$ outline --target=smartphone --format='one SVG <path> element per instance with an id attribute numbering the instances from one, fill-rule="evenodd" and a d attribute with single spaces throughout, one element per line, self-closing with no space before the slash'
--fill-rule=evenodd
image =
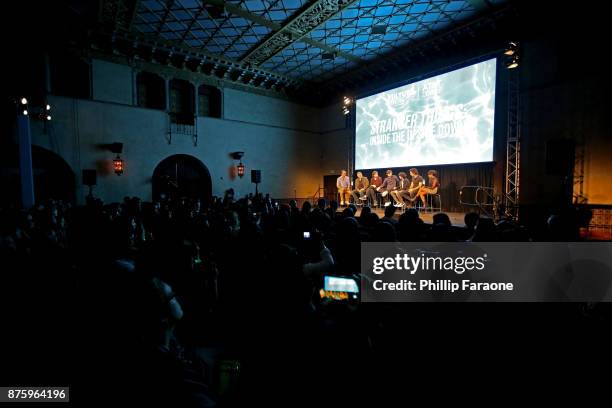
<path id="1" fill-rule="evenodd" d="M 359 293 L 359 289 L 355 280 L 351 278 L 340 277 L 330 276 L 324 276 L 324 290 L 329 291 L 343 292 L 352 293 Z"/>
<path id="2" fill-rule="evenodd" d="M 324 276 L 324 286 L 321 292 L 321 297 L 323 297 L 338 300 L 344 300 L 355 299 L 358 297 L 359 289 L 357 283 L 354 279 L 350 278 L 331 276 Z"/>

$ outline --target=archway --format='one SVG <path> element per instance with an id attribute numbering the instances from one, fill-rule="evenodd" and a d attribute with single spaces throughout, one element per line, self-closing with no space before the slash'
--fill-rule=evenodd
<path id="1" fill-rule="evenodd" d="M 152 180 L 152 195 L 154 200 L 160 199 L 162 194 L 169 197 L 178 198 L 182 197 L 191 198 L 199 198 L 204 203 L 209 203 L 212 196 L 212 183 L 210 174 L 206 166 L 199 160 L 192 156 L 184 154 L 177 154 L 168 157 L 160 162 L 154 170 Z"/>
<path id="2" fill-rule="evenodd" d="M 76 190 L 75 176 L 71 168 L 61 156 L 47 149 L 34 145 L 32 145 L 32 159 L 35 199 L 37 203 L 52 199 L 61 200 L 74 203 Z M 2 149 L 0 172 L 0 180 L 6 193 L 2 201 L 2 205 L 20 206 L 21 200 L 21 192 L 19 162 L 19 150 L 17 145 L 12 145 L 6 149 Z"/>

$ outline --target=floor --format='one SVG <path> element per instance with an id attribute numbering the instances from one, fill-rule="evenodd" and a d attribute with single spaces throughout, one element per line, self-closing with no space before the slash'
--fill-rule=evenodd
<path id="1" fill-rule="evenodd" d="M 464 219 L 465 213 L 459 212 L 446 212 L 450 219 L 453 226 L 461 227 L 465 227 Z M 425 212 L 421 212 L 420 217 L 424 222 L 429 224 L 432 223 L 433 216 L 436 213 Z M 373 208 L 372 210 L 378 214 L 380 218 L 384 216 L 384 208 Z M 396 210 L 395 218 L 399 218 L 401 212 L 400 210 Z M 361 212 L 361 208 L 358 208 L 356 216 L 359 216 Z M 342 210 L 342 208 L 338 210 Z"/>

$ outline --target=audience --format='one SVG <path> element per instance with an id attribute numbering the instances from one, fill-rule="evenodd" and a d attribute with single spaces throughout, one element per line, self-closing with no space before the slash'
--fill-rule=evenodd
<path id="1" fill-rule="evenodd" d="M 116 371 L 125 383 L 149 384 L 149 400 L 179 406 L 211 406 L 214 400 L 235 399 L 214 378 L 215 368 L 201 361 L 196 350 L 204 345 L 221 344 L 231 358 L 239 358 L 244 368 L 243 382 L 237 386 L 244 399 L 266 386 L 267 377 L 258 375 L 258 367 L 277 367 L 281 373 L 287 366 L 281 356 L 276 361 L 270 356 L 293 350 L 294 344 L 308 342 L 299 366 L 318 371 L 313 354 L 327 355 L 330 345 L 360 353 L 376 345 L 381 325 L 373 322 L 374 332 L 363 332 L 353 314 L 326 304 L 319 293 L 324 275 L 360 275 L 360 246 L 362 242 L 467 241 L 532 241 L 528 231 L 509 220 L 498 222 L 471 212 L 465 216 L 465 227 L 455 227 L 446 213 L 434 214 L 432 225 L 425 224 L 414 207 L 397 216 L 395 207 L 387 206 L 382 220 L 366 205 L 356 219 L 357 210 L 352 204 L 338 213 L 338 202 L 320 199 L 315 208 L 306 200 L 299 209 L 295 199 L 284 205 L 261 195 L 235 200 L 231 191 L 222 199 L 216 196 L 210 201 L 165 198 L 149 204 L 127 196 L 122 203 L 106 204 L 91 198 L 86 206 L 76 207 L 60 201 L 50 201 L 26 211 L 4 209 L 0 211 L 0 250 L 4 285 L 15 288 L 12 295 L 22 303 L 26 297 L 48 300 L 49 313 L 67 313 L 73 287 L 79 286 L 79 307 L 90 311 L 90 319 L 71 327 L 81 333 L 61 332 L 55 337 L 59 345 L 81 339 L 83 344 L 98 344 L 95 355 L 86 350 L 85 373 L 97 365 L 116 364 Z M 578 221 L 589 217 L 566 210 L 548 218 L 546 240 L 578 239 Z M 17 322 L 14 330 L 35 330 Z M 26 291 L 29 283 L 36 281 L 34 294 Z M 246 337 L 253 350 L 243 349 Z M 349 340 L 339 333 L 353 333 Z"/>

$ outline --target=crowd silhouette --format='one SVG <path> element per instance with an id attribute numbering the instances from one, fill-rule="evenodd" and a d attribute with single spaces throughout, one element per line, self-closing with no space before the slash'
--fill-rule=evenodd
<path id="1" fill-rule="evenodd" d="M 452 330 L 458 312 L 433 307 L 427 311 L 420 305 L 361 305 L 357 302 L 332 302 L 319 295 L 324 275 L 352 276 L 359 282 L 361 242 L 574 240 L 578 238 L 578 215 L 570 210 L 550 216 L 544 236 L 537 237 L 511 220 L 495 221 L 472 212 L 465 215 L 465 226 L 453 226 L 447 214 L 435 213 L 432 224 L 425 224 L 415 208 L 401 213 L 391 205 L 381 218 L 366 205 L 357 218 L 353 204 L 340 211 L 336 202 L 304 202 L 300 209 L 295 201 L 282 204 L 262 194 L 234 200 L 231 195 L 206 202 L 182 198 L 148 202 L 126 197 L 122 203 L 107 204 L 91 198 L 84 207 L 53 200 L 28 210 L 2 209 L 0 242 L 5 310 L 17 310 L 5 319 L 15 335 L 5 350 L 26 350 L 24 359 L 12 366 L 14 383 L 33 375 L 33 367 L 43 383 L 73 383 L 75 401 L 95 392 L 96 387 L 110 386 L 130 400 L 175 406 L 231 405 L 258 399 L 269 401 L 271 389 L 294 390 L 307 400 L 304 389 L 322 387 L 332 381 L 336 387 L 352 387 L 364 368 L 378 370 L 382 355 L 402 343 L 407 328 L 421 327 L 418 342 L 439 342 L 433 322 L 444 322 Z M 566 307 L 552 319 L 585 318 L 584 309 Z M 462 329 L 476 326 L 483 315 L 462 314 Z M 202 355 L 211 348 L 220 353 L 207 361 Z M 590 308 L 587 318 L 600 318 Z M 321 369 L 330 364 L 336 369 Z"/>

